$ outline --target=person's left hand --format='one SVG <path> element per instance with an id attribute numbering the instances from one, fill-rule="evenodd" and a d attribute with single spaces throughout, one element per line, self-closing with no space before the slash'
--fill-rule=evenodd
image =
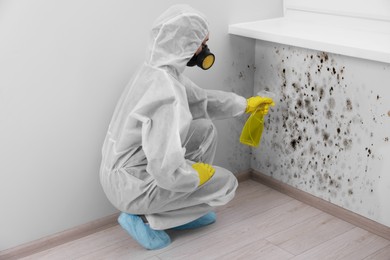
<path id="1" fill-rule="evenodd" d="M 197 162 L 198 163 L 194 163 L 192 166 L 198 173 L 200 181 L 198 186 L 200 186 L 204 184 L 206 182 L 214 175 L 215 171 L 215 169 L 210 165 L 205 163 Z"/>

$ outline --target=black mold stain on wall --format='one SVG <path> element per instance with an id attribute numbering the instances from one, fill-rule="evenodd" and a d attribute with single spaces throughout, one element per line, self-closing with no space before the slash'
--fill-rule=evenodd
<path id="1" fill-rule="evenodd" d="M 276 65 L 271 65 L 278 75 L 280 85 L 275 88 L 277 92 L 277 104 L 271 111 L 265 123 L 266 132 L 270 134 L 268 141 L 271 148 L 278 155 L 278 159 L 268 157 L 264 165 L 270 175 L 277 174 L 293 186 L 304 185 L 316 194 L 328 193 L 327 198 L 356 196 L 356 191 L 365 190 L 371 193 L 375 192 L 373 180 L 362 183 L 358 177 L 347 175 L 356 168 L 360 170 L 359 174 L 368 174 L 368 160 L 375 158 L 375 148 L 371 140 L 375 136 L 368 126 L 372 123 L 378 123 L 374 116 L 371 123 L 361 115 L 361 104 L 351 93 L 357 90 L 357 86 L 347 84 L 346 75 L 348 68 L 338 62 L 334 55 L 326 53 L 287 47 L 274 47 L 274 57 L 277 61 Z M 371 100 L 380 101 L 380 95 L 371 92 Z M 364 139 L 361 133 L 368 135 L 371 139 Z M 353 154 L 353 158 L 348 158 L 349 154 Z M 388 137 L 383 140 L 388 143 Z M 356 203 L 363 203 L 359 199 Z"/>

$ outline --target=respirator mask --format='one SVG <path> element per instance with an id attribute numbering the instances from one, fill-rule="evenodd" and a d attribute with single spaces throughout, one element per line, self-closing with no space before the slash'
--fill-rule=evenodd
<path id="1" fill-rule="evenodd" d="M 192 67 L 196 65 L 205 70 L 209 69 L 213 64 L 215 60 L 215 58 L 214 54 L 211 53 L 210 50 L 207 45 L 203 45 L 202 50 L 199 54 L 195 54 L 189 61 L 186 65 Z"/>

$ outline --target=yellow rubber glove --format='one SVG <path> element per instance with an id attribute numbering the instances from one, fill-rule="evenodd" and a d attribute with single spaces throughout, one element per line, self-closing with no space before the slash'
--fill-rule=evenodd
<path id="1" fill-rule="evenodd" d="M 194 163 L 192 166 L 198 173 L 200 181 L 198 186 L 200 186 L 204 184 L 206 182 L 214 175 L 215 171 L 215 170 L 211 165 L 199 162 L 198 163 Z"/>
<path id="2" fill-rule="evenodd" d="M 272 98 L 267 97 L 255 96 L 247 99 L 247 107 L 245 112 L 247 113 L 251 113 L 255 111 L 259 106 L 260 108 L 258 109 L 262 110 L 262 111 L 264 115 L 268 113 L 269 105 L 274 106 L 275 104 L 272 99 Z"/>

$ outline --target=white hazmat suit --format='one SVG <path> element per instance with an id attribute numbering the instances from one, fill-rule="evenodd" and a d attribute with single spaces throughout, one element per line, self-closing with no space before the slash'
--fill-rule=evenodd
<path id="1" fill-rule="evenodd" d="M 233 198 L 238 183 L 234 175 L 226 169 L 214 165 L 215 173 L 207 182 L 200 186 L 198 172 L 191 167 L 196 162 L 212 163 L 216 148 L 216 129 L 210 120 L 226 118 L 242 115 L 247 107 L 246 99 L 233 93 L 201 89 L 182 74 L 188 62 L 200 46 L 208 34 L 208 24 L 203 15 L 188 6 L 178 5 L 170 8 L 157 19 L 152 29 L 148 54 L 145 62 L 125 89 L 117 105 L 103 145 L 100 178 L 103 189 L 111 203 L 122 212 L 138 215 L 145 215 L 152 229 L 161 230 L 172 228 L 192 221 L 206 214 L 216 206 L 225 204 Z"/>

